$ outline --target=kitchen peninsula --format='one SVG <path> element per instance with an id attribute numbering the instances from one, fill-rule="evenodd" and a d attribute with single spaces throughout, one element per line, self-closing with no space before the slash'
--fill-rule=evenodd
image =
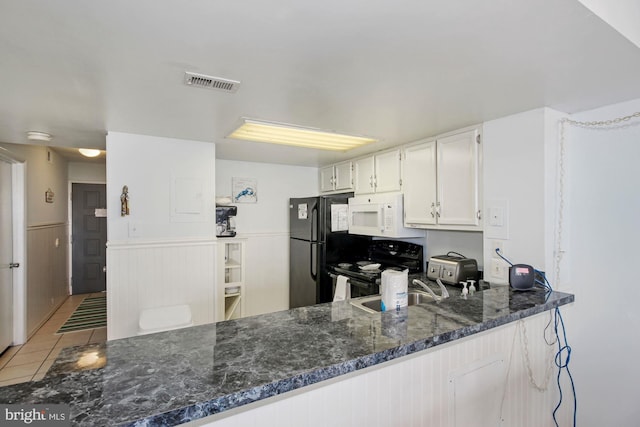
<path id="1" fill-rule="evenodd" d="M 43 381 L 0 387 L 0 403 L 41 404 L 65 403 L 70 405 L 72 425 L 176 425 L 212 416 L 225 417 L 227 411 L 250 410 L 258 402 L 293 391 L 303 392 L 316 386 L 352 377 L 356 371 L 367 372 L 383 367 L 393 360 L 400 362 L 413 356 L 438 350 L 439 345 L 451 346 L 476 334 L 480 337 L 495 328 L 574 302 L 574 295 L 557 292 L 547 293 L 541 289 L 524 292 L 515 292 L 501 285 L 463 299 L 457 289 L 448 300 L 411 306 L 398 312 L 369 314 L 345 301 L 323 304 L 149 335 L 110 341 L 104 344 L 75 347 L 64 350 Z M 79 360 L 85 360 L 89 368 L 82 368 Z"/>

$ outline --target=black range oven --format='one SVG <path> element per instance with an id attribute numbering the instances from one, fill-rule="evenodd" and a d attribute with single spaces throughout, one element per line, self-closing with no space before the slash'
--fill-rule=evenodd
<path id="1" fill-rule="evenodd" d="M 338 275 L 346 276 L 350 284 L 351 298 L 379 294 L 382 271 L 389 269 L 401 270 L 408 269 L 410 274 L 424 272 L 424 263 L 423 246 L 407 242 L 387 240 L 375 240 L 370 243 L 367 249 L 367 257 L 363 259 L 350 259 L 334 264 L 327 265 L 327 269 L 333 280 L 334 291 Z"/>

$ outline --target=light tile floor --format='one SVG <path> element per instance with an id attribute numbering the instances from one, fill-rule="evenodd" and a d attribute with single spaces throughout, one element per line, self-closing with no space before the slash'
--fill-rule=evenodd
<path id="1" fill-rule="evenodd" d="M 3 386 L 42 379 L 55 360 L 62 348 L 84 344 L 106 342 L 107 327 L 60 334 L 55 333 L 82 301 L 86 297 L 103 295 L 103 293 L 71 295 L 35 334 L 25 344 L 8 348 L 0 357 L 0 386 Z"/>

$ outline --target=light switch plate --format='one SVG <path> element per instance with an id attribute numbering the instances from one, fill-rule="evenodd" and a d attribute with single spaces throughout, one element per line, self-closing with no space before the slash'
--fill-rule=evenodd
<path id="1" fill-rule="evenodd" d="M 504 209 L 501 207 L 492 207 L 489 211 L 489 223 L 491 226 L 502 227 L 504 224 Z"/>
<path id="2" fill-rule="evenodd" d="M 492 200 L 487 200 L 485 206 L 487 206 L 487 213 L 489 218 L 485 220 L 484 227 L 484 238 L 507 240 L 509 239 L 509 200 L 504 200 L 494 199 Z"/>

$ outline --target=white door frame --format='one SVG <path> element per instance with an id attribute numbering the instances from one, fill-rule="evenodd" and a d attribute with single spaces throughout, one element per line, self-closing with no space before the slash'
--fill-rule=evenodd
<path id="1" fill-rule="evenodd" d="M 13 291 L 13 345 L 21 345 L 27 341 L 27 331 L 26 324 L 27 320 L 26 281 L 27 264 L 26 249 L 26 166 L 25 159 L 0 146 L 0 158 L 10 163 L 12 167 L 12 193 L 13 237 L 13 261 L 21 264 L 19 268 L 12 269 Z"/>

